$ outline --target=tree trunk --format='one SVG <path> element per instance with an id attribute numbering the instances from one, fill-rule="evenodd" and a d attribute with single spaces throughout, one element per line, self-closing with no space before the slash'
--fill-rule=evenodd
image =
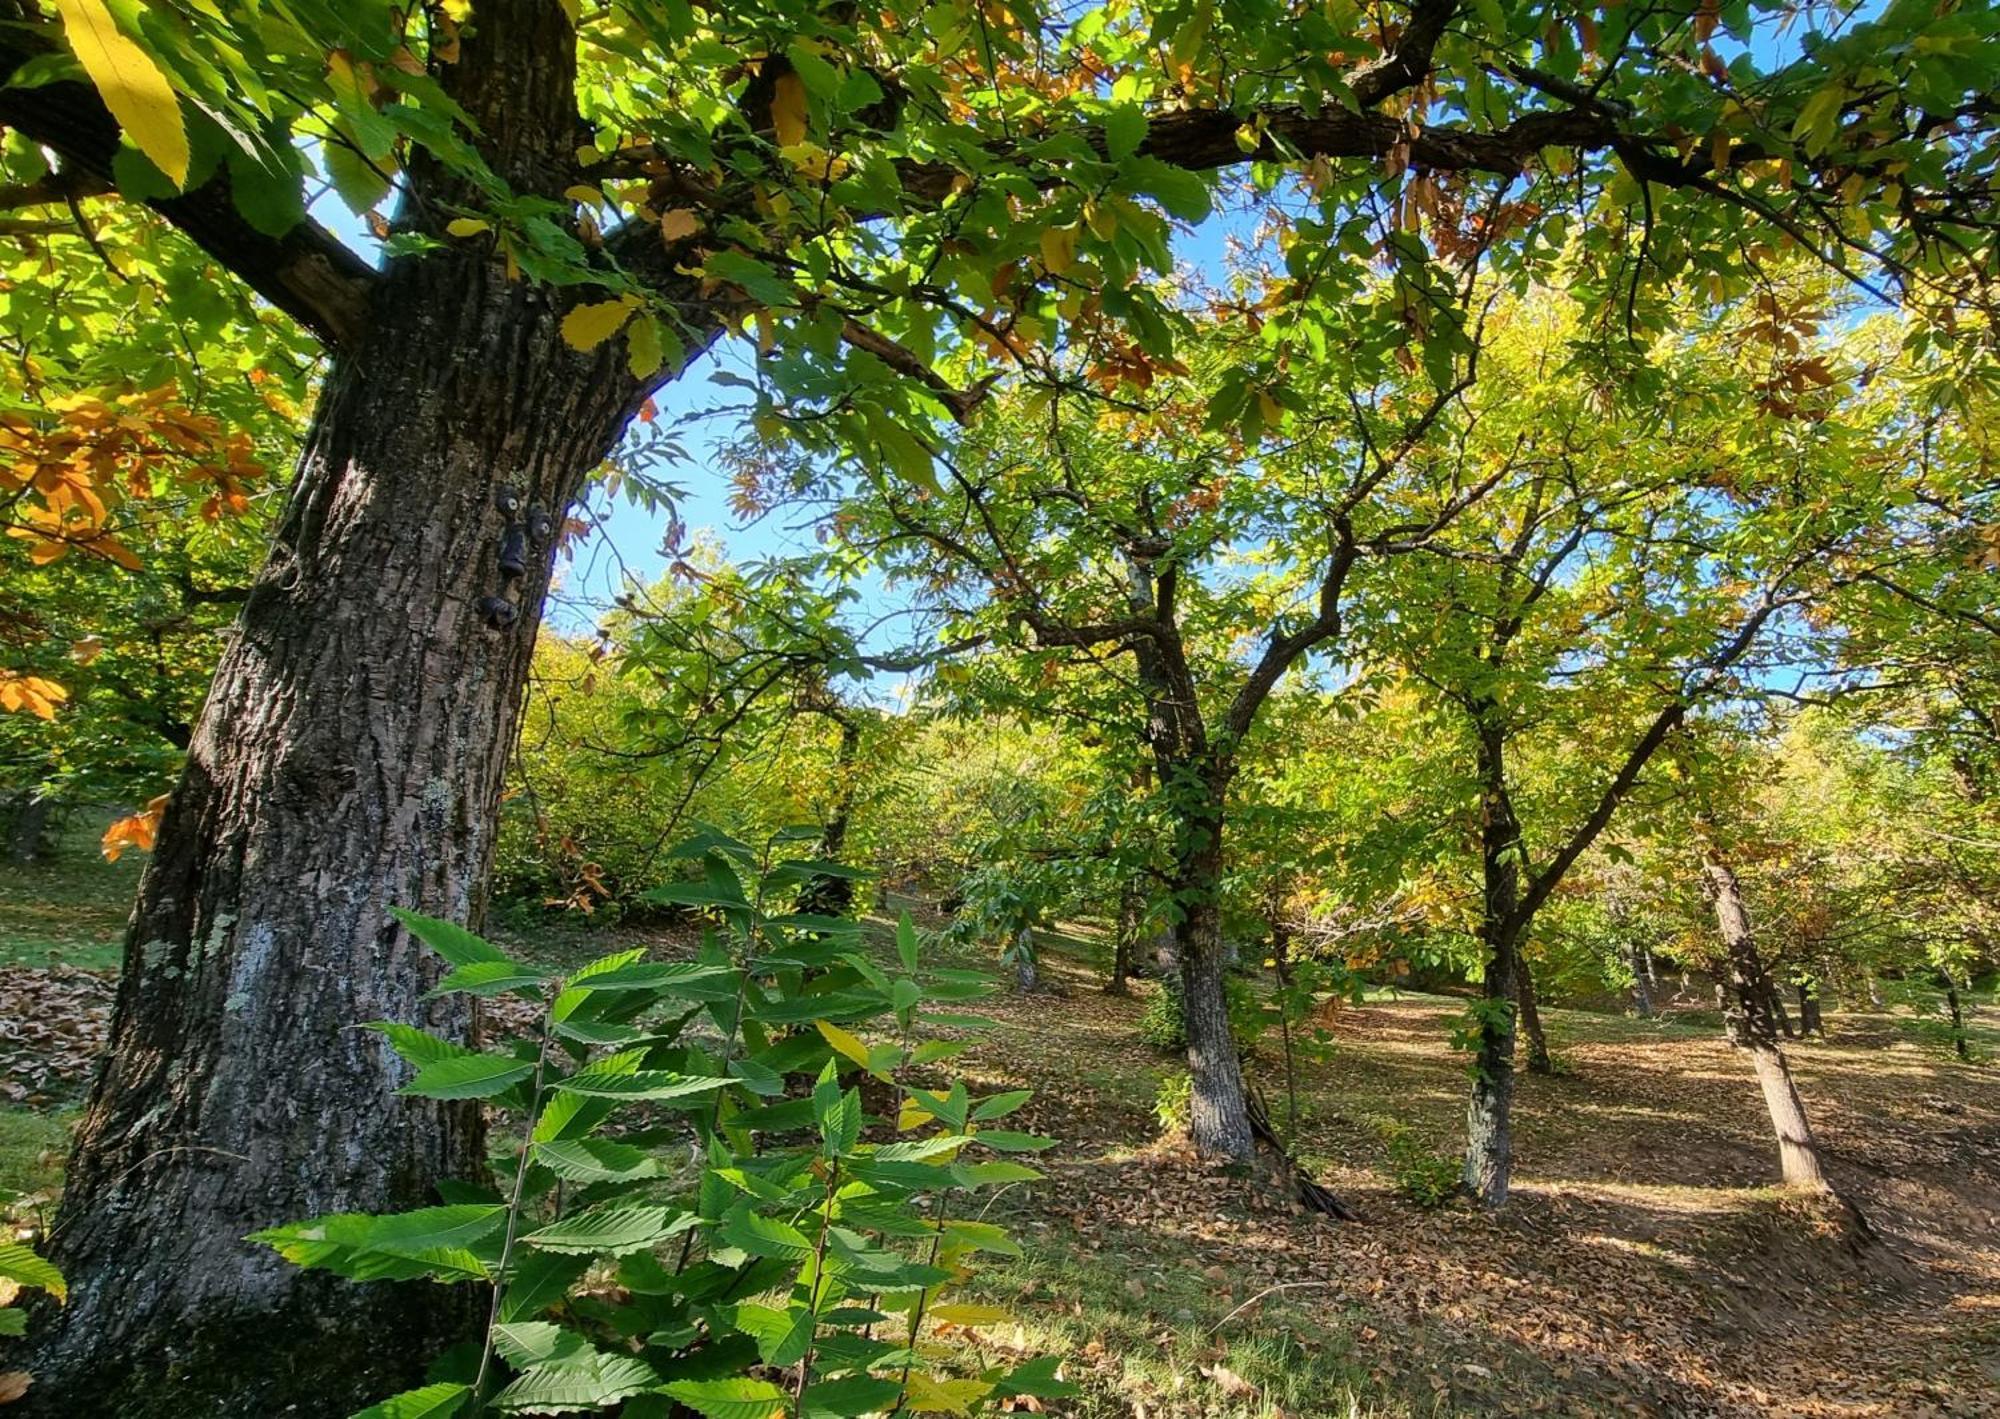
<path id="1" fill-rule="evenodd" d="M 1636 1012 L 1642 1018 L 1650 1018 L 1655 1014 L 1651 988 L 1653 984 L 1650 952 L 1641 944 L 1635 944 L 1630 950 L 1630 966 L 1633 977 L 1633 993 Z"/>
<path id="2" fill-rule="evenodd" d="M 1960 995 L 1955 979 L 1948 971 L 1940 971 L 1939 976 L 1945 992 L 1951 1031 L 1956 1056 L 1962 1060 L 1969 1060 L 1970 1054 Z"/>
<path id="3" fill-rule="evenodd" d="M 1786 1185 L 1819 1190 L 1829 1190 L 1819 1150 L 1779 1041 L 1776 1021 L 1769 1004 L 1776 998 L 1757 953 L 1738 878 L 1727 864 L 1711 857 L 1704 865 L 1704 884 L 1712 903 L 1728 955 L 1732 998 L 1724 1016 L 1732 1045 L 1749 1053 L 1779 1145 L 1782 1178 Z"/>
<path id="4" fill-rule="evenodd" d="M 1782 1036 L 1788 1039 L 1796 1038 L 1799 1034 L 1786 1011 L 1781 994 L 1774 979 L 1766 972 L 1762 981 L 1762 990 L 1766 998 L 1766 1007 Z"/>
<path id="5" fill-rule="evenodd" d="M 858 765 L 861 737 L 860 722 L 842 711 L 837 718 L 841 733 L 833 771 L 837 783 L 834 806 L 823 828 L 815 853 L 822 861 L 839 864 L 843 857 L 858 791 Z M 850 876 L 827 874 L 813 877 L 801 887 L 797 901 L 797 911 L 827 916 L 845 916 L 853 906 L 855 883 Z"/>
<path id="6" fill-rule="evenodd" d="M 1820 999 L 1817 991 L 1806 981 L 1802 979 L 1795 983 L 1799 1013 L 1799 1027 L 1802 1035 L 1818 1034 L 1822 1038 L 1826 1037 Z"/>
<path id="7" fill-rule="evenodd" d="M 28 864 L 38 860 L 42 854 L 54 799 L 30 789 L 17 797 L 9 832 L 8 853 L 15 863 Z"/>
<path id="8" fill-rule="evenodd" d="M 1127 982 L 1133 971 L 1133 956 L 1145 900 L 1136 880 L 1126 882 L 1121 889 L 1117 919 L 1114 931 L 1112 964 L 1105 988 L 1107 993 L 1121 996 L 1129 994 Z"/>
<path id="9" fill-rule="evenodd" d="M 587 357 L 566 348 L 557 331 L 563 304 L 478 254 L 456 250 L 393 263 L 381 279 L 368 331 L 332 361 L 282 524 L 213 682 L 132 917 L 106 1061 L 78 1135 L 54 1240 L 71 1292 L 34 1365 L 37 1412 L 139 1416 L 343 1414 L 416 1381 L 439 1344 L 466 1329 L 463 1288 L 353 1283 L 299 1270 L 243 1236 L 269 1224 L 338 1212 L 395 1210 L 436 1202 L 438 1182 L 483 1173 L 479 1107 L 397 1097 L 410 1071 L 363 1021 L 405 1020 L 465 1038 L 476 1022 L 464 997 L 424 1002 L 439 967 L 387 914 L 396 905 L 463 922 L 480 918 L 502 780 L 555 548 L 533 545 L 518 586 L 518 620 L 496 628 L 481 603 L 508 587 L 498 563 L 505 529 L 534 508 L 556 525 L 643 395 L 614 343 Z M 504 70 L 513 87 L 490 98 L 515 114 L 508 141 L 528 143 L 537 105 L 571 115 L 565 63 L 575 41 L 556 4 L 501 6 L 463 42 L 462 80 Z M 566 172 L 576 139 L 566 115 L 543 157 Z M 499 489 L 516 490 L 525 510 L 509 514 L 495 504 Z"/>
<path id="10" fill-rule="evenodd" d="M 1016 933 L 1011 947 L 1016 974 L 1016 989 L 1019 994 L 1032 994 L 1038 986 L 1038 975 L 1032 926 L 1023 925 Z"/>
<path id="11" fill-rule="evenodd" d="M 1500 1208 L 1507 1200 L 1511 1168 L 1511 1108 L 1514 1086 L 1516 975 L 1518 950 L 1513 922 L 1520 894 L 1520 832 L 1505 786 L 1503 739 L 1496 729 L 1480 725 L 1478 754 L 1481 785 L 1482 913 L 1480 929 L 1485 961 L 1483 997 L 1478 1006 L 1474 1078 L 1469 1105 L 1464 1185 L 1483 1207 Z"/>
<path id="12" fill-rule="evenodd" d="M 1194 806 L 1181 836 L 1188 849 L 1177 877 L 1176 894 L 1186 911 L 1173 936 L 1181 971 L 1190 1072 L 1192 1077 L 1190 1133 L 1198 1152 L 1244 1161 L 1252 1157 L 1253 1139 L 1239 1057 L 1228 1017 L 1220 907 L 1223 819 L 1220 786 L 1209 801 Z"/>
<path id="13" fill-rule="evenodd" d="M 1516 970 L 1516 996 L 1521 1024 L 1528 1038 L 1528 1068 L 1531 1073 L 1547 1076 L 1553 1073 L 1553 1066 L 1538 1009 L 1536 987 L 1527 961 L 1517 953 Z"/>

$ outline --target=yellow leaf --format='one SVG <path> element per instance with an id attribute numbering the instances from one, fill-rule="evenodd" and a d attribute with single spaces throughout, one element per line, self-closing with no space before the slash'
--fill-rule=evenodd
<path id="1" fill-rule="evenodd" d="M 814 1022 L 819 1031 L 833 1049 L 866 1070 L 870 1068 L 870 1056 L 867 1046 L 853 1034 L 825 1020 L 819 1020 Z"/>
<path id="2" fill-rule="evenodd" d="M 687 209 L 671 209 L 661 215 L 660 225 L 663 238 L 670 242 L 687 238 L 701 230 L 701 222 L 693 212 Z"/>
<path id="3" fill-rule="evenodd" d="M 454 237 L 468 237 L 490 230 L 489 225 L 486 221 L 474 218 L 457 218 L 448 223 L 446 227 L 447 234 Z"/>
<path id="4" fill-rule="evenodd" d="M 635 297 L 626 296 L 611 301 L 581 305 L 572 309 L 563 319 L 561 333 L 566 343 L 581 351 L 593 350 L 620 330 L 638 303 Z"/>
<path id="5" fill-rule="evenodd" d="M 45 720 L 54 720 L 56 708 L 68 699 L 68 692 L 60 684 L 37 677 L 0 672 L 0 709 L 29 713 Z"/>
<path id="6" fill-rule="evenodd" d="M 807 133 L 807 94 L 802 80 L 795 73 L 786 73 L 778 78 L 773 93 L 771 113 L 778 146 L 788 147 L 803 141 Z"/>
<path id="7" fill-rule="evenodd" d="M 987 1381 L 967 1379 L 936 1380 L 917 1371 L 908 1376 L 905 1404 L 908 1409 L 917 1412 L 943 1412 L 962 1415 L 969 1414 L 972 1406 L 994 1389 L 994 1383 Z"/>
<path id="8" fill-rule="evenodd" d="M 934 1119 L 934 1115 L 913 1098 L 907 1097 L 902 1101 L 897 1124 L 899 1130 L 905 1131 L 922 1126 Z"/>
<path id="9" fill-rule="evenodd" d="M 149 54 L 119 29 L 103 0 L 55 0 L 55 6 L 72 49 L 127 138 L 179 187 L 186 182 L 190 160 L 189 147 L 178 102 L 168 78 Z"/>
<path id="10" fill-rule="evenodd" d="M 575 184 L 565 189 L 563 195 L 572 201 L 588 206 L 602 206 L 605 201 L 603 193 L 597 188 L 588 184 Z"/>
<path id="11" fill-rule="evenodd" d="M 1012 1318 L 1010 1312 L 1002 1307 L 969 1303 L 958 1303 L 933 1306 L 927 1314 L 935 1321 L 963 1326 L 974 1326 L 1004 1323 Z"/>
<path id="12" fill-rule="evenodd" d="M 1039 238 L 1043 264 L 1046 270 L 1057 275 L 1067 272 L 1074 263 L 1077 234 L 1073 228 L 1044 228 Z"/>

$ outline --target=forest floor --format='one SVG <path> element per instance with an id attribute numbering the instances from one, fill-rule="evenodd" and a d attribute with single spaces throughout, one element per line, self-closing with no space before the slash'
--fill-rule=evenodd
<path id="1" fill-rule="evenodd" d="M 1701 1011 L 1652 1020 L 1550 1009 L 1551 1037 L 1573 1074 L 1520 1080 L 1514 1199 L 1498 1217 L 1456 1203 L 1426 1211 L 1397 1190 L 1412 1151 L 1450 1157 L 1461 1139 L 1466 1072 L 1447 1040 L 1463 1001 L 1408 993 L 1330 1010 L 1331 1058 L 1302 1067 L 1296 1149 L 1309 1168 L 1366 1219 L 1353 1225 L 1300 1214 L 1268 1183 L 1206 1166 L 1159 1132 L 1153 1100 L 1179 1063 L 1138 1038 L 1149 983 L 1123 999 L 1102 993 L 1099 943 L 1081 931 L 1046 941 L 1051 993 L 995 996 L 981 1006 L 996 1024 L 963 1059 L 975 1091 L 1034 1087 L 1020 1125 L 1059 1140 L 1037 1160 L 1048 1179 L 1001 1194 L 988 1216 L 1013 1228 L 1026 1256 L 987 1272 L 979 1285 L 1018 1318 L 978 1337 L 995 1350 L 1061 1354 L 1083 1397 L 1047 1408 L 1092 1419 L 1473 1414 L 1891 1416 L 2000 1414 L 2000 1068 L 1949 1059 L 1930 1024 L 1907 1009 L 1828 1012 L 1829 1037 L 1789 1048 L 1836 1183 L 1869 1216 L 1881 1240 L 1858 1250 L 1824 1212 L 1770 1187 L 1775 1152 L 1754 1080 Z M 117 942 L 134 873 L 70 854 L 49 868 L 0 868 L 0 1182 L 21 1221 L 45 1220 L 60 1179 L 61 1150 L 103 1036 Z M 684 935 L 541 924 L 507 933 L 534 955 L 569 961 L 647 939 L 675 955 Z M 1268 1040 L 1251 1070 L 1284 1128 L 1283 1064 Z M 1994 1000 L 1980 999 L 1974 1039 L 1989 1060 L 2000 1048 Z"/>

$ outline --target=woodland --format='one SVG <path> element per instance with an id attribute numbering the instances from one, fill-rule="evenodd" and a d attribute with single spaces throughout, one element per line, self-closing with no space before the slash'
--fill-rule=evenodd
<path id="1" fill-rule="evenodd" d="M 2000 18 L 1990 0 L 823 0 L 0 0 L 0 1407 L 15 1415 L 850 1419 L 855 1416 L 1978 1415 L 2000 1411 Z"/>

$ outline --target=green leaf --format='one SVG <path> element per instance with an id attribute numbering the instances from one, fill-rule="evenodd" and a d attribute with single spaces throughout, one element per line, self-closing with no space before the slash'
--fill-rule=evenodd
<path id="1" fill-rule="evenodd" d="M 739 1206 L 726 1217 L 716 1233 L 720 1240 L 753 1256 L 776 1257 L 798 1260 L 811 1255 L 814 1249 L 812 1242 L 796 1227 Z"/>
<path id="2" fill-rule="evenodd" d="M 375 1021 L 363 1026 L 385 1036 L 397 1054 L 407 1062 L 419 1068 L 445 1059 L 469 1057 L 476 1052 L 465 1047 L 439 1038 L 415 1027 L 395 1022 Z"/>
<path id="3" fill-rule="evenodd" d="M 802 1398 L 800 1419 L 854 1419 L 858 1416 L 889 1411 L 903 1391 L 897 1381 L 870 1375 L 850 1375 L 809 1385 Z"/>
<path id="4" fill-rule="evenodd" d="M 462 993 L 485 997 L 515 991 L 528 995 L 535 993 L 522 988 L 539 986 L 544 978 L 542 973 L 509 961 L 472 961 L 451 971 L 425 998 L 431 998 L 454 993 Z"/>
<path id="5" fill-rule="evenodd" d="M 1122 161 L 1131 158 L 1144 140 L 1149 124 L 1144 108 L 1135 103 L 1126 103 L 1115 106 L 1106 112 L 1103 126 L 1107 152 L 1112 159 Z"/>
<path id="6" fill-rule="evenodd" d="M 505 1322 L 522 1321 L 554 1306 L 566 1297 L 570 1288 L 586 1273 L 593 1261 L 590 1255 L 540 1251 L 516 1252 L 509 1262 L 509 1282 L 502 1299 L 500 1318 Z"/>
<path id="7" fill-rule="evenodd" d="M 598 1352 L 579 1335 L 549 1322 L 519 1322 L 496 1326 L 493 1331 L 495 1351 L 517 1368 L 539 1365 L 557 1364 L 570 1360 L 587 1359 Z"/>
<path id="8" fill-rule="evenodd" d="M 975 1142 L 1002 1152 L 1031 1152 L 1044 1150 L 1054 1145 L 1055 1139 L 1017 1132 L 993 1130 L 981 1130 L 974 1137 Z"/>
<path id="9" fill-rule="evenodd" d="M 1004 1093 L 990 1097 L 977 1105 L 970 1116 L 976 1122 L 1002 1117 L 1017 1110 L 1032 1098 L 1033 1090 L 1018 1090 Z"/>
<path id="10" fill-rule="evenodd" d="M 463 966 L 479 961 L 506 961 L 507 957 L 491 944 L 459 925 L 398 908 L 392 908 L 390 914 L 418 939 L 454 966 Z"/>
<path id="11" fill-rule="evenodd" d="M 13 1307 L 0 1308 L 0 1337 L 19 1337 L 25 1335 L 27 1316 L 25 1310 Z"/>
<path id="12" fill-rule="evenodd" d="M 653 1388 L 660 1378 L 653 1368 L 635 1356 L 596 1353 L 587 1359 L 530 1368 L 494 1397 L 491 1406 L 502 1411 L 550 1414 L 601 1408 Z"/>
<path id="13" fill-rule="evenodd" d="M 663 1392 L 708 1419 L 771 1419 L 784 1413 L 785 1393 L 769 1381 L 744 1377 L 731 1377 L 722 1379 L 674 1381 L 662 1387 Z"/>
<path id="14" fill-rule="evenodd" d="M 768 1365 L 787 1366 L 795 1363 L 806 1354 L 814 1329 L 814 1316 L 808 1308 L 796 1305 L 783 1310 L 756 1304 L 738 1305 L 734 1313 L 735 1327 L 756 1341 L 760 1358 Z"/>
<path id="15" fill-rule="evenodd" d="M 470 1393 L 470 1386 L 458 1383 L 435 1383 L 394 1396 L 355 1414 L 351 1419 L 450 1419 L 459 1412 Z"/>
<path id="16" fill-rule="evenodd" d="M 532 1076 L 535 1071 L 534 1063 L 508 1057 L 484 1054 L 468 1054 L 438 1060 L 421 1068 L 414 1079 L 397 1092 L 404 1095 L 442 1100 L 473 1099 L 491 1097 Z"/>
<path id="17" fill-rule="evenodd" d="M 66 1285 L 60 1269 L 19 1242 L 0 1242 L 0 1278 L 14 1281 L 23 1286 L 33 1287 L 46 1291 L 60 1301 L 66 1300 Z"/>
<path id="18" fill-rule="evenodd" d="M 663 1175 L 666 1170 L 659 1160 L 644 1150 L 633 1145 L 598 1139 L 576 1139 L 535 1144 L 536 1160 L 565 1180 L 581 1182 L 627 1181 Z"/>
<path id="19" fill-rule="evenodd" d="M 697 1215 L 661 1206 L 613 1206 L 577 1214 L 521 1238 L 522 1243 L 547 1251 L 617 1255 L 643 1250 L 700 1224 Z"/>
<path id="20" fill-rule="evenodd" d="M 917 932 L 909 911 L 905 909 L 899 915 L 896 936 L 896 942 L 899 958 L 905 971 L 914 974 L 918 966 L 918 939 Z"/>
<path id="21" fill-rule="evenodd" d="M 590 1096 L 659 1101 L 710 1093 L 734 1082 L 726 1077 L 688 1076 L 670 1071 L 648 1070 L 620 1073 L 598 1072 L 595 1065 L 559 1081 L 555 1087 L 561 1092 Z"/>

